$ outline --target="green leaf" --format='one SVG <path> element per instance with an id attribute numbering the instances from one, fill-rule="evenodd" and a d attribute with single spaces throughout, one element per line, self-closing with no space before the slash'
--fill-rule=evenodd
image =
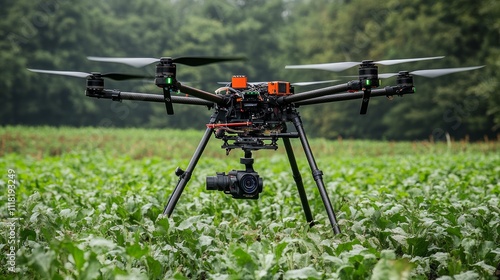
<path id="1" fill-rule="evenodd" d="M 417 256 L 424 256 L 427 254 L 430 242 L 427 238 L 427 237 L 416 236 L 414 237 L 407 238 L 407 242 L 409 246 L 410 250 L 410 253 Z"/>
<path id="2" fill-rule="evenodd" d="M 185 230 L 191 227 L 200 219 L 200 216 L 192 216 L 194 217 L 190 217 L 187 219 L 182 221 L 177 227 L 178 230 Z"/>
<path id="3" fill-rule="evenodd" d="M 199 238 L 199 245 L 202 247 L 208 246 L 213 243 L 214 238 L 210 236 L 206 235 L 201 235 Z"/>
<path id="4" fill-rule="evenodd" d="M 77 271 L 81 272 L 83 267 L 85 263 L 85 259 L 83 250 L 82 250 L 75 244 L 69 240 L 63 243 L 64 248 L 66 248 L 73 258 Z"/>
<path id="5" fill-rule="evenodd" d="M 172 279 L 181 280 L 189 280 L 189 278 L 183 275 L 179 272 L 177 272 L 173 275 Z"/>
<path id="6" fill-rule="evenodd" d="M 37 247 L 39 248 L 34 249 L 30 262 L 32 263 L 34 268 L 40 276 L 46 279 L 51 279 L 53 275 L 53 270 L 56 267 L 52 265 L 55 260 L 55 253 L 50 250 L 46 251 L 41 247 Z"/>
<path id="7" fill-rule="evenodd" d="M 147 254 L 149 250 L 148 250 L 147 246 L 141 247 L 141 245 L 137 243 L 134 243 L 134 244 L 126 246 L 126 253 L 130 256 L 136 259 L 138 259 Z"/>
<path id="8" fill-rule="evenodd" d="M 446 232 L 447 232 L 459 238 L 463 238 L 462 237 L 461 227 L 458 226 L 452 227 L 451 226 L 446 228 Z"/>
<path id="9" fill-rule="evenodd" d="M 281 241 L 276 247 L 275 252 L 276 258 L 277 260 L 281 259 L 284 249 L 287 247 L 288 243 L 284 241 Z"/>
<path id="10" fill-rule="evenodd" d="M 404 259 L 390 260 L 382 258 L 378 261 L 373 270 L 373 274 L 372 275 L 371 280 L 399 280 L 410 279 L 410 273 L 412 269 L 412 264 L 408 260 Z"/>
<path id="11" fill-rule="evenodd" d="M 290 270 L 285 273 L 284 278 L 285 279 L 320 279 L 322 278 L 320 274 L 312 267 L 305 267 L 301 269 Z"/>
<path id="12" fill-rule="evenodd" d="M 116 247 L 116 245 L 114 242 L 107 239 L 96 237 L 98 238 L 91 238 L 90 243 L 89 241 L 89 246 L 94 247 L 105 247 L 109 249 L 112 249 Z"/>
<path id="13" fill-rule="evenodd" d="M 162 264 L 157 260 L 150 256 L 146 256 L 146 262 L 148 269 L 148 275 L 150 279 L 155 279 L 159 278 L 162 274 L 163 272 L 162 268 Z"/>
<path id="14" fill-rule="evenodd" d="M 101 267 L 101 263 L 98 261 L 96 253 L 92 252 L 91 251 L 85 267 L 83 271 L 80 276 L 80 279 L 85 280 L 97 279 L 100 274 L 99 270 Z"/>
<path id="15" fill-rule="evenodd" d="M 247 253 L 247 252 L 240 248 L 238 248 L 232 252 L 233 256 L 234 256 L 236 261 L 238 265 L 242 266 L 246 266 L 251 265 L 249 264 L 255 265 L 255 264 L 250 254 Z"/>
<path id="16" fill-rule="evenodd" d="M 35 233 L 37 232 L 33 230 L 28 228 L 23 228 L 21 231 L 20 236 L 21 240 L 36 240 L 37 234 Z"/>
<path id="17" fill-rule="evenodd" d="M 474 280 L 479 279 L 481 278 L 479 274 L 474 271 L 466 271 L 459 274 L 453 276 L 454 279 L 459 280 Z"/>

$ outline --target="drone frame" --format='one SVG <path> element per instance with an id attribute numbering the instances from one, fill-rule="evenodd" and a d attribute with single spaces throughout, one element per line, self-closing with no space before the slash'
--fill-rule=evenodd
<path id="1" fill-rule="evenodd" d="M 270 136 L 275 142 L 280 138 L 282 139 L 307 222 L 310 226 L 314 226 L 314 219 L 309 204 L 301 173 L 300 173 L 291 143 L 290 138 L 299 138 L 310 168 L 313 179 L 314 179 L 322 200 L 330 223 L 335 234 L 340 234 L 340 228 L 323 180 L 323 173 L 318 167 L 303 126 L 299 113 L 296 109 L 299 106 L 364 98 L 365 94 L 360 81 L 351 81 L 347 83 L 277 98 L 278 105 L 291 107 L 286 116 L 286 122 L 290 122 L 294 125 L 296 132 L 287 132 L 286 124 L 280 133 Z M 207 106 L 209 109 L 227 106 L 228 102 L 224 97 L 217 95 L 176 82 L 172 87 L 181 92 L 194 97 L 178 96 L 169 96 L 167 102 L 164 95 L 146 93 L 126 92 L 104 89 L 96 91 L 92 89 L 86 91 L 88 97 L 111 99 L 115 101 L 132 100 L 163 103 L 175 103 Z M 191 177 L 197 164 L 203 153 L 215 129 L 214 125 L 220 117 L 221 111 L 217 110 L 211 116 L 206 129 L 185 171 L 179 168 L 175 171 L 179 179 L 162 213 L 170 217 L 179 199 Z M 388 96 L 409 94 L 414 92 L 413 84 L 406 83 L 395 86 L 370 91 L 370 96 Z M 246 147 L 241 148 L 246 151 Z"/>
<path id="2" fill-rule="evenodd" d="M 167 114 L 173 114 L 173 103 L 182 104 L 199 105 L 214 109 L 203 135 L 185 170 L 178 168 L 175 172 L 179 179 L 162 213 L 170 217 L 186 186 L 194 173 L 195 168 L 203 153 L 212 135 L 224 141 L 222 148 L 226 148 L 227 154 L 231 149 L 240 148 L 245 152 L 245 158 L 241 162 L 253 162 L 251 155 L 253 150 L 268 149 L 278 149 L 277 140 L 282 139 L 307 222 L 311 227 L 315 223 L 312 215 L 303 181 L 290 140 L 298 137 L 309 165 L 311 173 L 317 187 L 334 234 L 339 234 L 341 231 L 323 180 L 323 173 L 318 167 L 298 111 L 298 107 L 308 105 L 357 99 L 362 99 L 360 114 L 366 114 L 370 97 L 386 96 L 390 98 L 396 95 L 401 96 L 415 92 L 412 72 L 416 75 L 424 71 L 434 71 L 439 70 L 439 75 L 476 69 L 480 67 L 448 69 L 424 70 L 411 72 L 405 71 L 390 75 L 396 76 L 396 85 L 379 88 L 379 80 L 377 63 L 389 65 L 395 61 L 399 63 L 419 60 L 436 59 L 441 57 L 374 62 L 369 60 L 362 61 L 359 65 L 359 75 L 358 79 L 341 84 L 303 92 L 296 94 L 291 93 L 274 95 L 272 102 L 268 102 L 283 113 L 278 132 L 272 132 L 267 135 L 257 135 L 243 136 L 243 141 L 237 136 L 220 137 L 215 132 L 221 121 L 227 121 L 226 109 L 234 107 L 235 96 L 214 94 L 203 90 L 185 85 L 176 80 L 176 66 L 175 62 L 195 66 L 224 61 L 241 60 L 237 58 L 198 58 L 186 57 L 173 59 L 169 57 L 158 59 L 153 58 L 133 59 L 124 58 L 120 59 L 88 57 L 92 60 L 107 62 L 117 62 L 139 67 L 158 61 L 156 67 L 155 84 L 163 90 L 163 94 L 124 92 L 114 89 L 105 89 L 103 78 L 120 79 L 136 78 L 139 76 L 111 73 L 109 74 L 53 71 L 30 69 L 30 71 L 87 78 L 86 96 L 101 99 L 109 99 L 116 101 L 128 100 L 165 103 Z M 287 132 L 287 122 L 293 123 L 296 132 Z M 171 92 L 180 92 L 188 96 L 172 96 Z M 251 126 L 251 122 L 243 123 L 239 122 L 232 125 Z M 340 64 L 341 67 L 352 67 L 354 62 Z M 264 144 L 264 140 L 270 140 L 271 144 Z M 339 67 L 338 62 L 334 67 Z M 296 68 L 306 68 L 310 66 Z"/>

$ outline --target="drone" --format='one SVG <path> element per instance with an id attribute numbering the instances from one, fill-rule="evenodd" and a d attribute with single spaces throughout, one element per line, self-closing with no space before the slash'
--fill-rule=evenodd
<path id="1" fill-rule="evenodd" d="M 287 65 L 286 69 L 301 69 L 324 70 L 337 72 L 358 66 L 358 76 L 354 79 L 342 84 L 296 93 L 293 86 L 317 84 L 322 82 L 292 83 L 285 81 L 248 82 L 247 76 L 235 75 L 214 93 L 186 85 L 178 81 L 176 73 L 177 65 L 200 66 L 209 64 L 245 60 L 241 57 L 196 57 L 126 58 L 86 57 L 92 61 L 120 63 L 139 68 L 156 63 L 155 85 L 162 89 L 163 94 L 128 92 L 104 88 L 104 78 L 116 80 L 141 79 L 147 76 L 113 73 L 61 71 L 27 69 L 34 72 L 86 78 L 86 96 L 96 98 L 116 101 L 129 100 L 164 103 L 168 115 L 174 114 L 173 104 L 184 104 L 205 106 L 213 111 L 206 126 L 205 131 L 185 171 L 178 167 L 174 172 L 179 179 L 163 211 L 163 215 L 171 216 L 180 197 L 193 174 L 195 168 L 208 142 L 212 136 L 222 141 L 221 148 L 226 150 L 226 154 L 235 149 L 240 149 L 245 153 L 240 162 L 246 169 L 220 172 L 206 178 L 206 189 L 220 191 L 237 199 L 258 199 L 263 189 L 263 179 L 253 167 L 254 161 L 252 153 L 259 150 L 277 150 L 279 140 L 283 143 L 298 192 L 307 223 L 312 227 L 315 223 L 311 211 L 303 181 L 290 140 L 294 138 L 299 139 L 323 203 L 334 234 L 339 234 L 341 231 L 323 180 L 323 172 L 318 168 L 301 120 L 298 110 L 300 106 L 348 100 L 361 99 L 360 114 L 366 114 L 370 98 L 384 96 L 391 98 L 395 95 L 400 96 L 415 93 L 413 76 L 421 76 L 431 78 L 453 73 L 478 69 L 485 66 L 407 71 L 379 74 L 377 65 L 387 65 L 444 58 L 444 56 L 375 61 L 347 62 L 300 65 Z M 381 78 L 396 77 L 396 85 L 379 88 Z M 287 124 L 293 124 L 295 131 L 288 131 Z M 179 92 L 186 96 L 172 95 Z"/>

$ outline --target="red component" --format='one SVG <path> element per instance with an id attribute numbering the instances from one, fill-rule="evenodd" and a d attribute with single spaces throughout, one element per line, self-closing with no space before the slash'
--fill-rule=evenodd
<path id="1" fill-rule="evenodd" d="M 238 122 L 234 123 L 226 123 L 210 124 L 206 124 L 207 128 L 225 127 L 238 126 L 248 126 L 252 125 L 252 122 Z"/>
<path id="2" fill-rule="evenodd" d="M 243 89 L 247 88 L 247 77 L 245 76 L 240 75 L 236 75 L 232 77 L 231 87 L 237 89 Z"/>

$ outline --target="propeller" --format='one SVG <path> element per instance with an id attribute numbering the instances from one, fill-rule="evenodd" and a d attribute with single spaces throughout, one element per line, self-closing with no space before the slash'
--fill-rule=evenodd
<path id="1" fill-rule="evenodd" d="M 139 68 L 153 63 L 158 62 L 165 60 L 169 60 L 173 63 L 177 63 L 186 65 L 191 66 L 198 66 L 205 65 L 213 63 L 225 62 L 230 61 L 241 61 L 247 59 L 243 57 L 184 57 L 172 58 L 168 57 L 156 58 L 122 58 L 102 57 L 98 57 L 90 56 L 86 58 L 92 61 L 106 62 L 110 62 L 126 64 L 135 67 Z"/>
<path id="2" fill-rule="evenodd" d="M 289 65 L 285 66 L 285 69 L 311 69 L 332 71 L 337 72 L 342 71 L 361 64 L 367 61 L 361 62 L 345 62 L 331 63 L 317 64 L 295 65 Z M 388 65 L 393 65 L 402 63 L 420 61 L 438 59 L 444 58 L 444 56 L 435 56 L 437 57 L 414 58 L 406 59 L 402 59 L 384 60 L 371 62 L 375 64 Z"/>
<path id="3" fill-rule="evenodd" d="M 333 83 L 341 80 L 323 80 L 325 81 L 320 81 L 304 82 L 300 82 L 292 83 L 292 85 L 297 86 L 305 86 L 321 84 L 326 83 Z"/>
<path id="4" fill-rule="evenodd" d="M 89 73 L 85 72 L 69 71 L 56 71 L 48 70 L 34 69 L 30 69 L 28 68 L 29 71 L 38 73 L 42 73 L 68 76 L 80 78 L 87 78 L 93 76 L 95 76 L 107 78 L 120 81 L 123 80 L 136 79 L 147 78 L 151 78 L 151 77 L 140 75 L 129 74 L 113 73 L 108 73 L 102 74 L 95 72 Z"/>
<path id="5" fill-rule="evenodd" d="M 484 65 L 480 66 L 467 67 L 453 68 L 432 69 L 422 70 L 418 70 L 409 72 L 409 74 L 417 76 L 427 77 L 428 78 L 434 78 L 445 75 L 460 72 L 474 70 L 479 69 L 484 67 Z M 378 77 L 383 79 L 385 78 L 389 78 L 391 77 L 396 76 L 400 73 L 382 73 L 384 74 L 379 74 Z"/>
<path id="6" fill-rule="evenodd" d="M 434 78 L 439 77 L 445 75 L 461 72 L 474 70 L 479 69 L 484 67 L 485 65 L 480 66 L 465 67 L 453 68 L 431 69 L 422 70 L 418 70 L 409 72 L 406 73 L 408 74 L 430 78 Z M 393 77 L 398 75 L 402 72 L 407 72 L 405 71 L 401 71 L 397 73 L 386 73 L 378 74 L 378 79 L 384 79 Z M 350 75 L 348 76 L 342 76 L 349 78 L 357 78 L 361 76 L 356 75 Z"/>

